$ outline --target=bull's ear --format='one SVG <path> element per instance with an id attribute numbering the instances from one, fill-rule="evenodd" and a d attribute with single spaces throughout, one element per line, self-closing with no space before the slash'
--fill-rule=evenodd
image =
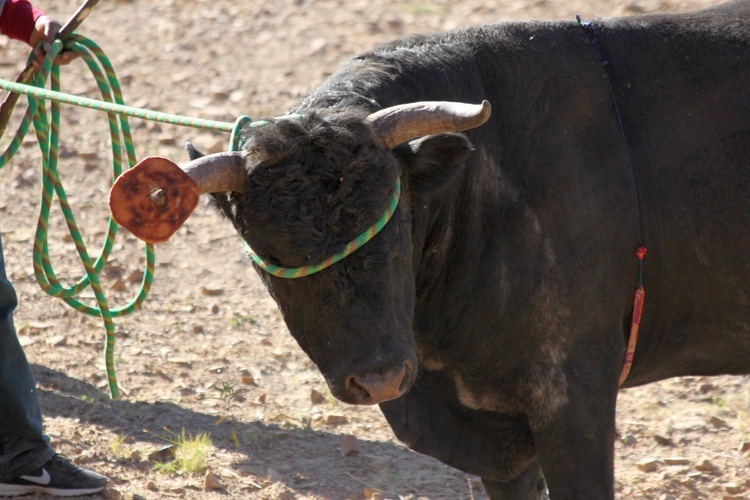
<path id="1" fill-rule="evenodd" d="M 464 167 L 466 161 L 473 149 L 471 142 L 463 134 L 455 133 L 431 135 L 420 138 L 394 148 L 393 152 L 402 163 L 405 173 L 409 179 L 409 190 L 416 193 L 425 194 L 439 190 L 453 179 Z"/>
<path id="2" fill-rule="evenodd" d="M 188 160 L 192 161 L 205 156 L 205 155 L 194 146 L 191 141 L 188 140 L 184 145 L 184 147 Z"/>

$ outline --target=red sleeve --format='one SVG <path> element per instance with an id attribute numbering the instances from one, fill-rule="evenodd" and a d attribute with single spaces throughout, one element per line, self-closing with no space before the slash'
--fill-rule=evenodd
<path id="1" fill-rule="evenodd" d="M 28 0 L 5 0 L 0 17 L 0 32 L 13 39 L 28 43 L 35 26 L 35 21 L 45 13 L 33 7 Z"/>

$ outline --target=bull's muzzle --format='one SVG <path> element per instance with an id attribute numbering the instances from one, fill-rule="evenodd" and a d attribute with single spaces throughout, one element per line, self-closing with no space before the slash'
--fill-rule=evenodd
<path id="1" fill-rule="evenodd" d="M 414 364 L 410 361 L 405 361 L 402 365 L 385 371 L 381 373 L 373 373 L 351 374 L 345 377 L 342 390 L 334 391 L 335 395 L 344 402 L 351 404 L 371 405 L 399 398 L 408 391 L 414 381 L 415 375 Z"/>

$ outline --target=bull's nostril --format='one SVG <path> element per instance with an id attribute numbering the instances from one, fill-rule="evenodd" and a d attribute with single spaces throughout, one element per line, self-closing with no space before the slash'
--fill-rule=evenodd
<path id="1" fill-rule="evenodd" d="M 348 376 L 346 383 L 346 388 L 349 393 L 354 397 L 356 403 L 361 404 L 366 404 L 370 402 L 372 398 L 369 392 L 366 387 L 362 385 L 362 378 L 355 376 Z"/>
<path id="2" fill-rule="evenodd" d="M 415 367 L 413 362 L 409 360 L 405 360 L 404 363 L 405 376 L 406 378 L 410 378 L 415 372 Z"/>
<path id="3" fill-rule="evenodd" d="M 413 364 L 406 362 L 398 368 L 393 368 L 383 373 L 371 373 L 356 375 L 350 375 L 346 380 L 346 388 L 348 399 L 357 404 L 373 404 L 398 398 L 406 392 L 411 384 L 413 377 Z"/>
<path id="4" fill-rule="evenodd" d="M 406 392 L 409 388 L 413 380 L 414 369 L 413 364 L 409 361 L 405 361 L 404 363 L 402 379 L 399 388 L 399 392 L 402 394 Z"/>

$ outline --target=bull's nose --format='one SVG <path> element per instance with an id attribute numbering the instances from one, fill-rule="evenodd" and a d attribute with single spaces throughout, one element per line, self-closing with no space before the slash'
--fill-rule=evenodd
<path id="1" fill-rule="evenodd" d="M 413 376 L 413 368 L 411 362 L 407 361 L 401 366 L 382 373 L 373 373 L 357 375 L 350 375 L 346 380 L 346 391 L 353 404 L 371 405 L 398 398 L 408 390 L 412 382 Z"/>

